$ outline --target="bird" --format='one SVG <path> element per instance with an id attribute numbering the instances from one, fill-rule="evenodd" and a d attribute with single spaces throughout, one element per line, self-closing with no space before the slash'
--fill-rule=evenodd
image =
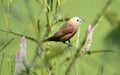
<path id="1" fill-rule="evenodd" d="M 70 43 L 70 39 L 74 36 L 77 31 L 79 26 L 83 21 L 81 18 L 77 17 L 73 17 L 71 18 L 62 26 L 60 28 L 53 36 L 46 38 L 48 39 L 43 40 L 43 42 L 54 41 L 58 42 L 62 42 L 66 44 L 68 44 L 68 46 L 72 46 L 71 41 Z M 65 42 L 68 41 L 68 43 Z"/>

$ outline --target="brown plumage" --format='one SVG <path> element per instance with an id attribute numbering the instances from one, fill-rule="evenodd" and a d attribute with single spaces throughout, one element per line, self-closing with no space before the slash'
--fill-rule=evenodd
<path id="1" fill-rule="evenodd" d="M 72 18 L 65 24 L 52 36 L 44 40 L 44 42 L 51 41 L 62 42 L 66 42 L 64 41 L 70 40 L 70 38 L 74 36 L 74 35 L 77 31 L 78 29 L 78 25 L 83 21 L 81 19 L 77 17 L 74 17 Z"/>

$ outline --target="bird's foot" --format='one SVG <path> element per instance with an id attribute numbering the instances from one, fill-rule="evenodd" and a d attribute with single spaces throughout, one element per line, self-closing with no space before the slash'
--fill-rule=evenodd
<path id="1" fill-rule="evenodd" d="M 68 43 L 69 44 L 68 47 L 72 47 L 72 43 L 71 42 L 69 38 Z"/>
<path id="2" fill-rule="evenodd" d="M 68 43 L 64 42 L 63 43 L 68 45 L 68 47 L 72 47 L 71 41 L 70 43 L 68 40 Z"/>
<path id="3" fill-rule="evenodd" d="M 72 47 L 72 44 L 70 43 L 69 42 L 68 47 Z"/>

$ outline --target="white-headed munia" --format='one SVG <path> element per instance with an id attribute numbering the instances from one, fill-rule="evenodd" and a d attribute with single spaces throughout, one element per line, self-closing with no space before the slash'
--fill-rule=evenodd
<path id="1" fill-rule="evenodd" d="M 64 42 L 68 41 L 69 43 L 70 46 L 70 40 L 74 35 L 77 31 L 78 30 L 78 26 L 83 22 L 82 19 L 81 19 L 78 17 L 74 17 L 70 19 L 69 18 L 68 22 L 63 25 L 54 35 L 48 38 L 43 41 L 44 42 L 53 41 L 66 43 Z"/>

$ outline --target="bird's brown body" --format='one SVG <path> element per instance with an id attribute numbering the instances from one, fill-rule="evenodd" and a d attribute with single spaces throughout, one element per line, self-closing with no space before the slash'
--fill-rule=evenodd
<path id="1" fill-rule="evenodd" d="M 74 36 L 74 34 L 77 32 L 78 28 L 78 24 L 80 24 L 75 21 L 73 21 L 73 18 L 71 19 L 65 24 L 52 36 L 44 40 L 44 42 L 51 41 L 62 42 L 66 42 L 64 41 L 70 40 L 70 38 Z"/>
<path id="2" fill-rule="evenodd" d="M 50 37 L 43 41 L 61 41 L 65 42 L 65 41 L 70 39 L 76 32 L 78 27 L 77 27 L 72 24 L 66 23 L 68 24 L 63 25 L 59 30 L 60 31 L 57 31 L 54 35 Z"/>

